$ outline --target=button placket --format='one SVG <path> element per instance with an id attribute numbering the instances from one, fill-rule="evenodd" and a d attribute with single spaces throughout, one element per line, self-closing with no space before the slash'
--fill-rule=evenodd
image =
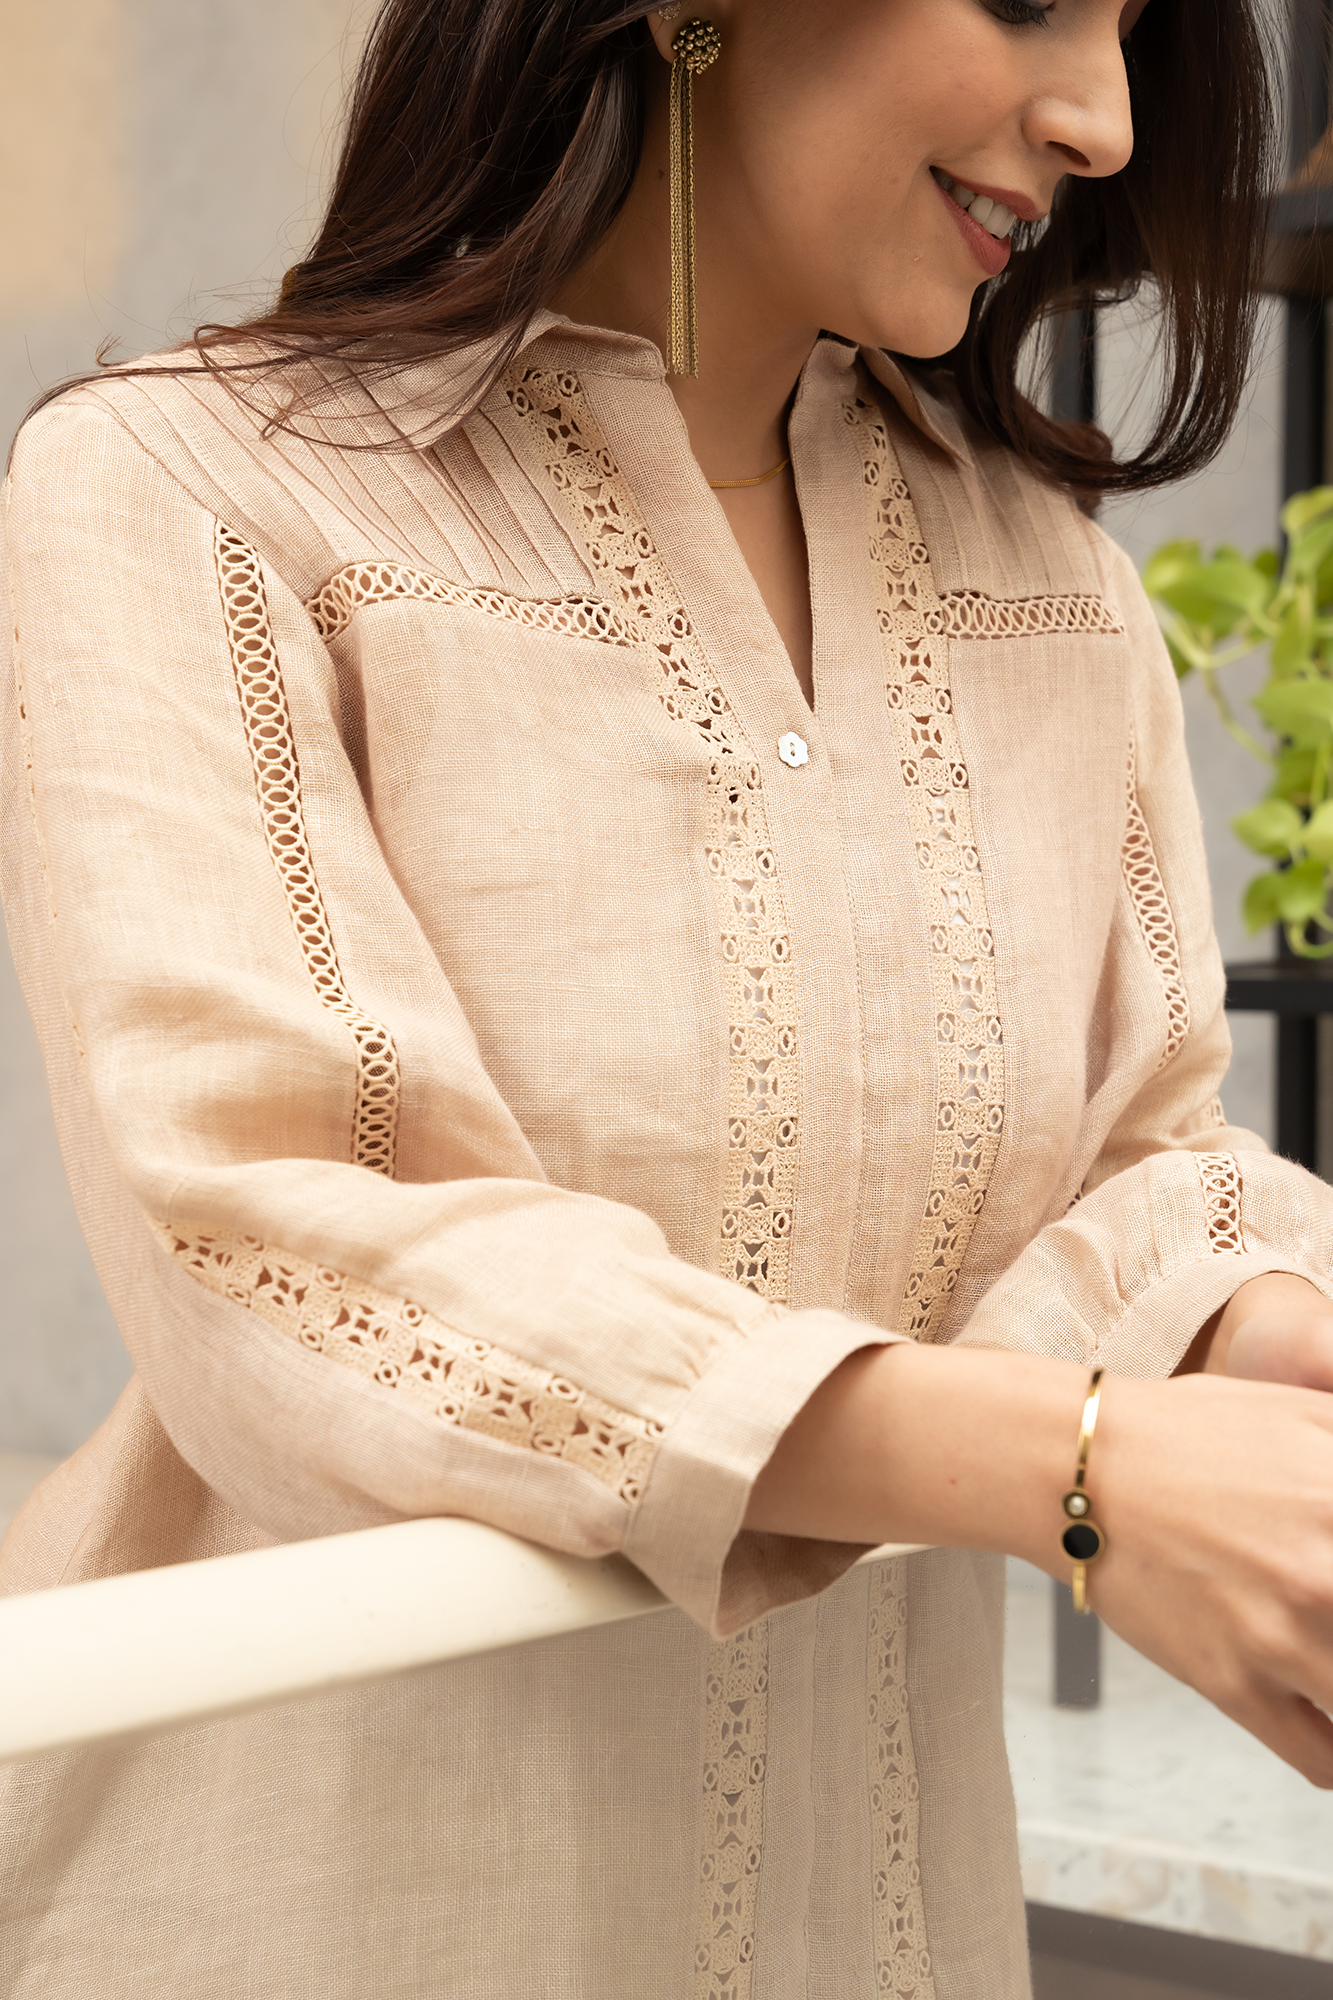
<path id="1" fill-rule="evenodd" d="M 779 757 L 784 764 L 793 769 L 801 768 L 809 762 L 809 746 L 805 739 L 792 730 L 777 738 L 777 748 Z"/>

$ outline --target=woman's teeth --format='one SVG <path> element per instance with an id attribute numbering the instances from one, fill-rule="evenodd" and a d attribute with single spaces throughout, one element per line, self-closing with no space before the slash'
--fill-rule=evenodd
<path id="1" fill-rule="evenodd" d="M 978 194 L 957 182 L 942 170 L 932 168 L 932 173 L 946 193 L 979 224 L 998 240 L 1007 240 L 1018 218 L 1010 208 L 983 195 Z"/>

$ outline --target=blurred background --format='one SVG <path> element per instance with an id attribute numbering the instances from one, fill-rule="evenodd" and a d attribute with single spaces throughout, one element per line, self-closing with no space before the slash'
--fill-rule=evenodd
<path id="1" fill-rule="evenodd" d="M 307 242 L 336 140 L 342 95 L 373 10 L 367 0 L 0 0 L 0 182 L 4 195 L 0 291 L 0 440 L 4 445 L 39 391 L 90 366 L 107 341 L 121 357 L 161 348 L 210 316 L 233 317 L 261 301 Z M 1062 1700 L 1052 1638 L 1060 1617 L 1046 1580 L 1015 1569 L 1011 1594 L 1010 1726 L 1041 2000 L 1185 2000 L 1224 1995 L 1333 1995 L 1333 1814 L 1257 1745 L 1119 1646 L 1064 1656 Z M 46 1466 L 80 1445 L 110 1408 L 130 1370 L 73 1217 L 48 1112 L 40 1060 L 11 962 L 0 948 L 0 1519 Z M 1267 298 L 1248 411 L 1208 474 L 1156 496 L 1107 506 L 1101 521 L 1138 561 L 1164 540 L 1186 535 L 1251 550 L 1275 542 L 1282 494 L 1324 476 L 1325 306 Z M 1196 682 L 1182 690 L 1223 952 L 1230 959 L 1270 955 L 1271 939 L 1246 940 L 1238 916 L 1240 890 L 1257 865 L 1229 831 L 1229 821 L 1262 795 L 1264 772 L 1225 735 Z M 1069 415 L 1080 398 L 1122 445 L 1147 423 L 1158 376 L 1152 322 L 1132 306 L 1099 315 L 1093 368 L 1057 390 Z M 1275 1028 L 1267 1014 L 1235 1014 L 1236 1060 L 1224 1094 L 1230 1120 L 1274 1138 Z M 1313 51 L 1316 74 L 1324 76 L 1327 14 L 1319 7 Z M 1245 698 L 1245 669 L 1231 683 Z"/>

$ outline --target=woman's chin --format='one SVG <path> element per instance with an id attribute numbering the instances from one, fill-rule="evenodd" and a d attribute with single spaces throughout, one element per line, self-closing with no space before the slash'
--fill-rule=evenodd
<path id="1" fill-rule="evenodd" d="M 846 334 L 861 345 L 881 348 L 915 359 L 928 360 L 950 353 L 963 338 L 969 325 L 972 294 L 960 299 L 952 294 L 945 298 L 922 299 L 920 309 L 904 313 L 901 297 L 881 311 L 858 316 L 864 331 Z"/>

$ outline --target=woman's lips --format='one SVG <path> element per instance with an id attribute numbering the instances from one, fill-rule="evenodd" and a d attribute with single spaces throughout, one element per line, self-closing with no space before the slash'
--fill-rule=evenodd
<path id="1" fill-rule="evenodd" d="M 970 217 L 931 175 L 932 183 L 949 210 L 969 249 L 988 277 L 998 276 L 1006 267 L 1011 255 L 1010 241 L 997 239 Z"/>

